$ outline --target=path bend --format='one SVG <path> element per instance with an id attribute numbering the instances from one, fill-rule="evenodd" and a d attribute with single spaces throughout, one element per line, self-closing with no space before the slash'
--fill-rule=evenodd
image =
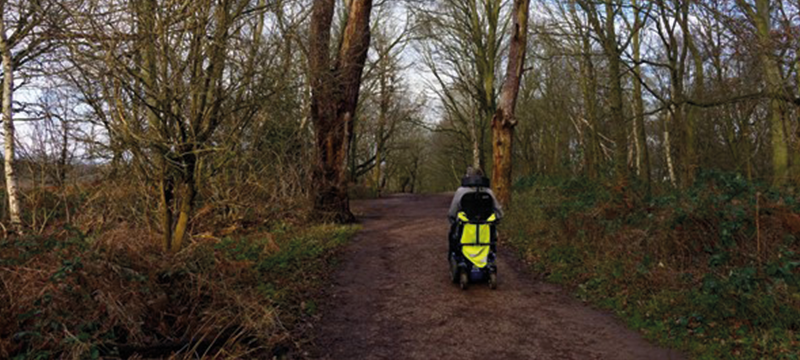
<path id="1" fill-rule="evenodd" d="M 323 315 L 315 331 L 313 357 L 323 359 L 548 359 L 671 360 L 686 359 L 681 353 L 652 345 L 611 315 L 591 308 L 571 297 L 558 287 L 534 280 L 508 252 L 501 249 L 498 258 L 498 290 L 492 291 L 484 284 L 475 284 L 465 292 L 449 282 L 446 255 L 448 226 L 445 218 L 450 199 L 448 195 L 395 195 L 383 199 L 354 202 L 353 207 L 364 227 L 342 254 L 341 265 L 332 276 L 332 282 L 321 305 Z"/>

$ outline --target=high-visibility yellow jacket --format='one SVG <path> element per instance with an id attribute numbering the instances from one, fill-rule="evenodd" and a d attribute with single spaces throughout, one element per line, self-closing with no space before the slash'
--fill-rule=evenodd
<path id="1" fill-rule="evenodd" d="M 485 223 L 477 224 L 471 223 L 464 212 L 458 212 L 458 218 L 461 229 L 461 233 L 460 244 L 477 244 L 472 246 L 462 246 L 462 253 L 468 259 L 477 267 L 482 268 L 487 265 L 487 260 L 490 250 L 490 244 L 492 240 L 492 233 L 497 217 L 493 214 L 489 217 Z"/>

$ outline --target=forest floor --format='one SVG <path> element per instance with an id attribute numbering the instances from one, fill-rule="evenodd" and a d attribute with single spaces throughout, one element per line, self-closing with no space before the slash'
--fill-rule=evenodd
<path id="1" fill-rule="evenodd" d="M 364 228 L 341 254 L 341 264 L 332 277 L 320 306 L 322 318 L 315 331 L 313 357 L 324 359 L 467 359 L 490 358 L 513 359 L 686 359 L 682 353 L 652 345 L 609 313 L 589 307 L 558 286 L 540 281 L 508 250 L 500 249 L 498 259 L 498 289 L 493 291 L 485 284 L 474 284 L 465 292 L 450 282 L 446 257 L 448 224 L 445 219 L 450 200 L 448 195 L 419 196 L 415 195 L 395 195 L 387 198 L 354 202 L 353 207 Z"/>

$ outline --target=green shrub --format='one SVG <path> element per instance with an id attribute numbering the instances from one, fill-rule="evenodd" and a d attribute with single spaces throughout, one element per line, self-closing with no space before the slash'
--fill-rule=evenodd
<path id="1" fill-rule="evenodd" d="M 546 279 L 572 287 L 578 297 L 615 311 L 648 337 L 665 344 L 689 350 L 698 359 L 759 359 L 764 358 L 797 359 L 800 348 L 800 245 L 785 225 L 787 216 L 797 213 L 797 201 L 790 195 L 763 185 L 750 183 L 739 175 L 705 170 L 699 174 L 694 185 L 685 191 L 669 191 L 648 196 L 636 186 L 623 190 L 585 179 L 526 178 L 517 183 L 514 205 L 502 226 L 505 239 L 535 270 L 544 274 Z M 758 195 L 759 223 L 755 218 Z"/>

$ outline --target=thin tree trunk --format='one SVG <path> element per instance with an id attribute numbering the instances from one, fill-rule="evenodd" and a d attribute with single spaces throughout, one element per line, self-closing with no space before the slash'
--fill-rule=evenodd
<path id="1" fill-rule="evenodd" d="M 527 33 L 529 0 L 515 0 L 512 13 L 513 19 L 511 29 L 511 42 L 505 82 L 502 89 L 499 106 L 492 120 L 493 142 L 493 185 L 495 194 L 499 202 L 506 208 L 511 205 L 511 195 L 514 127 L 516 126 L 515 109 L 525 61 L 525 54 L 527 46 Z"/>
<path id="2" fill-rule="evenodd" d="M 388 87 L 388 82 L 386 78 L 387 66 L 385 66 L 388 56 L 382 58 L 380 64 L 381 68 L 379 76 L 380 90 L 380 99 L 376 145 L 375 172 L 375 183 L 377 195 L 380 198 L 382 190 L 381 175 L 381 163 L 383 160 L 383 149 L 385 145 L 384 138 L 384 130 L 386 122 L 386 118 L 389 110 L 390 102 L 390 95 Z"/>
<path id="3" fill-rule="evenodd" d="M 702 113 L 702 109 L 698 107 L 690 105 L 686 117 L 685 132 L 686 140 L 686 165 L 684 171 L 685 182 L 690 185 L 694 182 L 695 175 L 696 171 L 699 166 L 698 162 L 696 136 L 696 121 Z M 698 50 L 695 46 L 690 45 L 690 47 L 694 61 L 695 75 L 695 79 L 693 95 L 694 100 L 700 102 L 704 101 L 704 84 L 705 78 L 703 66 L 702 57 Z"/>
<path id="4" fill-rule="evenodd" d="M 628 170 L 626 158 L 627 158 L 627 132 L 625 124 L 623 105 L 623 91 L 621 81 L 621 51 L 617 42 L 615 24 L 615 13 L 613 1 L 609 0 L 605 0 L 605 11 L 607 15 L 605 26 L 604 46 L 608 61 L 610 88 L 610 111 L 615 130 L 615 170 L 618 181 L 623 184 L 627 183 Z"/>
<path id="5" fill-rule="evenodd" d="M 144 109 L 148 124 L 158 135 L 163 137 L 165 130 L 156 109 L 160 108 L 158 101 L 159 94 L 154 93 L 153 89 L 157 89 L 157 66 L 154 29 L 155 25 L 155 1 L 148 0 L 133 4 L 137 17 L 137 31 L 142 37 L 141 44 L 141 88 L 145 105 Z M 162 228 L 162 249 L 166 252 L 172 250 L 173 234 L 173 214 L 174 184 L 167 156 L 167 152 L 154 145 L 151 149 L 154 155 L 159 178 L 159 215 Z"/>
<path id="6" fill-rule="evenodd" d="M 380 139 L 382 136 L 382 129 L 379 125 L 379 129 L 377 133 L 378 140 L 376 145 L 375 166 L 374 177 L 374 181 L 376 194 L 379 198 L 381 195 L 381 190 L 382 188 L 380 182 L 382 174 L 381 173 L 381 166 L 380 166 L 382 159 L 382 148 L 381 150 L 382 145 Z"/>
<path id="7" fill-rule="evenodd" d="M 195 175 L 197 168 L 197 160 L 195 154 L 191 153 L 185 156 L 184 163 L 186 167 L 181 186 L 180 203 L 178 210 L 178 216 L 174 231 L 170 250 L 175 253 L 181 249 L 182 242 L 187 232 L 188 224 L 193 208 L 194 199 L 196 195 L 196 182 Z"/>
<path id="8" fill-rule="evenodd" d="M 472 141 L 472 152 L 473 158 L 472 167 L 477 169 L 481 167 L 481 153 L 478 134 L 478 130 L 477 129 L 479 125 L 477 119 L 473 121 L 472 120 L 470 129 Z"/>
<path id="9" fill-rule="evenodd" d="M 672 155 L 672 148 L 670 139 L 669 124 L 669 119 L 673 116 L 670 114 L 674 113 L 674 110 L 668 112 L 665 116 L 663 123 L 664 139 L 664 148 L 669 180 L 672 186 L 675 187 L 677 186 L 677 181 L 675 175 L 674 165 Z"/>
<path id="10" fill-rule="evenodd" d="M 698 167 L 697 147 L 695 134 L 696 132 L 696 120 L 702 109 L 690 105 L 687 110 L 684 123 L 684 143 L 685 153 L 683 173 L 683 182 L 685 186 L 690 186 L 694 181 L 696 170 Z M 694 89 L 692 95 L 695 101 L 702 102 L 704 95 L 704 85 L 705 77 L 702 56 L 699 50 L 694 44 L 694 40 L 690 33 L 689 19 L 690 2 L 685 2 L 680 5 L 681 7 L 680 11 L 681 15 L 680 23 L 683 34 L 684 46 L 688 49 L 694 63 L 695 77 Z"/>
<path id="11" fill-rule="evenodd" d="M 7 194 L 9 206 L 9 212 L 12 229 L 18 232 L 22 230 L 22 225 L 20 213 L 19 194 L 17 183 L 17 177 L 15 171 L 15 131 L 13 121 L 13 77 L 14 73 L 11 49 L 5 34 L 5 25 L 4 21 L 5 1 L 0 1 L 0 56 L 2 56 L 2 63 L 4 75 L 2 89 L 2 118 L 4 133 L 5 147 L 4 152 L 5 164 L 5 177 Z"/>
<path id="12" fill-rule="evenodd" d="M 58 185 L 63 187 L 66 182 L 66 176 L 69 158 L 69 144 L 68 140 L 69 128 L 66 119 L 62 119 L 61 122 L 62 127 L 61 142 L 62 140 L 61 148 L 61 152 L 59 157 L 58 172 L 57 177 Z"/>
<path id="13" fill-rule="evenodd" d="M 598 131 L 596 103 L 597 85 L 596 74 L 591 52 L 591 46 L 588 34 L 582 34 L 583 58 L 581 65 L 583 76 L 581 80 L 585 111 L 586 120 L 588 124 L 586 134 L 586 138 L 584 147 L 586 152 L 586 165 L 588 174 L 590 178 L 597 178 L 597 167 L 600 161 L 599 137 Z"/>
<path id="14" fill-rule="evenodd" d="M 650 192 L 651 186 L 651 168 L 647 143 L 646 129 L 644 123 L 644 107 L 642 91 L 642 86 L 640 82 L 642 78 L 641 69 L 639 62 L 641 58 L 641 43 L 640 32 L 641 24 L 640 15 L 641 9 L 638 7 L 637 0 L 633 0 L 634 16 L 636 20 L 634 26 L 635 31 L 632 35 L 632 41 L 634 61 L 635 65 L 633 70 L 634 74 L 633 88 L 634 126 L 634 136 L 637 146 L 637 157 L 636 162 L 640 178 L 645 184 L 648 193 Z"/>
<path id="15" fill-rule="evenodd" d="M 796 53 L 795 70 L 796 84 L 795 82 L 796 91 L 796 95 L 799 100 L 800 98 L 800 46 L 795 50 Z M 795 154 L 800 154 L 800 126 L 796 128 L 794 138 Z M 796 184 L 800 179 L 800 164 L 795 163 L 794 166 L 794 174 L 793 172 L 794 179 L 793 183 Z M 796 124 L 800 123 L 800 103 L 796 103 L 795 110 L 795 116 L 794 123 Z"/>
<path id="16" fill-rule="evenodd" d="M 171 250 L 172 246 L 172 227 L 173 217 L 172 206 L 171 206 L 174 195 L 174 188 L 172 180 L 169 176 L 168 166 L 166 161 L 163 157 L 159 157 L 156 162 L 160 170 L 159 171 L 160 183 L 159 181 L 160 205 L 159 214 L 163 233 L 162 238 L 162 249 L 166 252 Z"/>
<path id="17" fill-rule="evenodd" d="M 665 140 L 672 140 L 668 137 L 670 129 L 674 129 L 676 136 L 676 143 L 668 142 L 670 149 L 667 153 L 668 166 L 670 173 L 670 180 L 674 186 L 678 183 L 684 187 L 688 187 L 687 176 L 681 176 L 678 180 L 678 172 L 683 175 L 686 168 L 691 168 L 689 159 L 687 155 L 686 126 L 685 122 L 686 108 L 683 85 L 685 70 L 685 60 L 688 53 L 686 46 L 681 46 L 675 34 L 675 24 L 681 22 L 681 10 L 673 1 L 675 16 L 669 10 L 669 6 L 664 1 L 659 2 L 661 22 L 665 26 L 659 28 L 659 34 L 666 48 L 669 73 L 669 88 L 670 94 L 668 106 L 668 117 L 669 121 L 665 123 Z M 677 164 L 673 163 L 671 149 L 674 145 L 677 156 Z M 677 172 L 674 165 L 678 166 Z"/>

